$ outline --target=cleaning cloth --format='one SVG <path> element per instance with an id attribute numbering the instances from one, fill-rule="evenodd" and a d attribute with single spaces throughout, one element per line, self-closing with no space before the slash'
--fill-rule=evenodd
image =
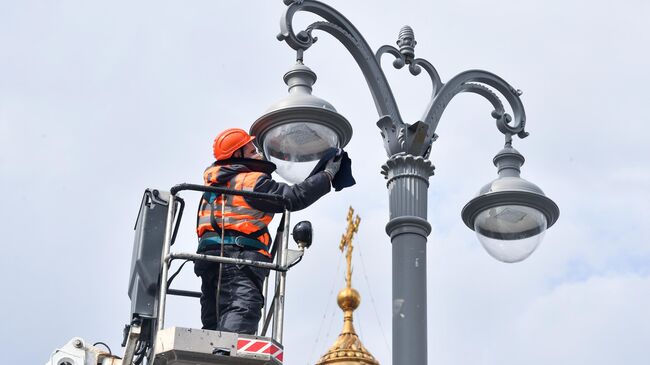
<path id="1" fill-rule="evenodd" d="M 329 148 L 324 154 L 312 171 L 309 176 L 311 176 L 319 172 L 324 170 L 329 160 L 336 156 L 338 158 L 342 159 L 339 171 L 337 173 L 333 178 L 332 185 L 336 192 L 356 184 L 356 182 L 352 174 L 351 165 L 351 160 L 349 157 L 347 152 L 340 148 Z"/>

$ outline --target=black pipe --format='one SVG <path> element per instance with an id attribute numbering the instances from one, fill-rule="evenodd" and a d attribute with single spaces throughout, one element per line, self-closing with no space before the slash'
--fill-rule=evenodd
<path id="1" fill-rule="evenodd" d="M 180 204 L 179 209 L 177 215 L 176 222 L 170 244 L 170 246 L 174 244 L 176 239 L 180 224 L 183 213 L 185 207 L 185 203 L 183 199 L 179 197 L 176 197 L 176 199 Z"/>
<path id="2" fill-rule="evenodd" d="M 199 292 L 191 291 L 176 289 L 168 289 L 167 294 L 170 295 L 199 298 L 201 297 L 201 293 Z"/>

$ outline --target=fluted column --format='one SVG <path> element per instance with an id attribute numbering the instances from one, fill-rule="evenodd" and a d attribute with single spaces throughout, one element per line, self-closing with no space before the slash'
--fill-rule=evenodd
<path id="1" fill-rule="evenodd" d="M 393 338 L 393 364 L 427 364 L 427 314 L 426 291 L 426 243 L 431 227 L 427 220 L 427 193 L 429 184 L 428 180 L 433 174 L 434 168 L 429 160 L 411 155 L 401 154 L 390 158 L 382 168 L 382 174 L 386 177 L 389 196 L 390 219 L 385 229 L 392 241 L 392 256 Z"/>

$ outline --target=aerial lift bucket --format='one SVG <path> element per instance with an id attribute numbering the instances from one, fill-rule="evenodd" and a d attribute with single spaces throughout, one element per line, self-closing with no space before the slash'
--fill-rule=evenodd
<path id="1" fill-rule="evenodd" d="M 131 324 L 125 328 L 123 345 L 125 349 L 123 365 L 140 364 L 146 359 L 148 365 L 216 365 L 220 364 L 281 365 L 283 360 L 282 340 L 284 315 L 284 303 L 286 272 L 301 260 L 305 248 L 311 244 L 311 227 L 308 223 L 308 232 L 294 230 L 294 238 L 301 249 L 297 250 L 288 250 L 290 219 L 287 202 L 282 196 L 189 184 L 181 184 L 173 187 L 169 192 L 147 189 L 144 194 L 135 227 L 135 238 L 129 284 L 129 296 L 131 300 Z M 174 259 L 182 259 L 194 261 L 201 260 L 226 264 L 246 265 L 266 268 L 275 272 L 274 296 L 268 308 L 265 303 L 259 327 L 259 336 L 207 330 L 177 327 L 164 328 L 166 298 L 168 294 L 190 297 L 200 297 L 200 293 L 169 288 L 169 266 Z M 184 208 L 184 200 L 176 195 L 183 190 L 201 191 L 227 195 L 229 194 L 281 202 L 285 207 L 281 239 L 276 243 L 274 259 L 271 263 L 191 253 L 171 252 L 171 247 L 175 240 Z M 266 301 L 269 278 L 264 283 L 264 295 Z M 270 326 L 272 331 L 270 337 L 265 336 Z"/>

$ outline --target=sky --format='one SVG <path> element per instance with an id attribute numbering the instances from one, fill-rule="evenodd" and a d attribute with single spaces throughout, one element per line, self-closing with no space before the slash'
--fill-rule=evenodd
<path id="1" fill-rule="evenodd" d="M 541 187 L 559 206 L 562 214 L 532 257 L 518 264 L 503 264 L 490 257 L 460 219 L 460 211 L 482 185 L 497 177 L 491 160 L 503 145 L 503 136 L 495 129 L 489 103 L 475 94 L 461 94 L 452 100 L 442 117 L 430 158 L 436 169 L 428 190 L 428 218 L 433 228 L 427 244 L 428 363 L 452 365 L 577 364 L 648 364 L 650 332 L 650 162 L 648 92 L 650 77 L 649 27 L 650 3 L 641 0 L 445 1 L 327 0 L 359 29 L 373 49 L 395 42 L 401 26 L 412 25 L 417 42 L 416 56 L 430 60 L 444 81 L 467 69 L 488 69 L 523 91 L 529 137 L 513 144 L 526 157 L 521 176 Z M 48 362 L 51 353 L 77 335 L 92 343 L 103 340 L 119 355 L 123 325 L 129 321 L 130 304 L 127 293 L 134 224 L 143 191 L 147 188 L 167 189 L 180 182 L 200 183 L 203 169 L 211 163 L 212 140 L 223 128 L 246 128 L 287 91 L 281 77 L 295 62 L 295 52 L 275 38 L 284 6 L 281 0 L 227 1 L 4 1 L 0 2 L 0 172 L 2 248 L 0 318 L 0 345 L 5 363 L 35 364 Z M 375 122 L 379 119 L 362 73 L 344 47 L 328 34 L 320 33 L 318 42 L 305 54 L 305 63 L 319 75 L 313 93 L 331 102 L 351 123 L 355 132 L 348 146 L 357 186 L 326 196 L 306 210 L 292 214 L 292 223 L 310 219 L 316 232 L 312 248 L 288 276 L 284 346 L 286 364 L 313 364 L 335 340 L 343 321 L 334 299 L 344 284 L 343 259 L 338 247 L 348 207 L 352 205 L 362 220 L 355 242 L 353 285 L 363 297 L 354 321 L 366 347 L 384 364 L 391 363 L 391 247 L 384 230 L 389 215 L 385 181 L 378 171 L 387 158 Z M 388 58 L 382 63 L 405 122 L 418 121 L 431 95 L 430 81 L 393 68 Z M 166 324 L 200 328 L 198 301 L 174 297 L 169 304 Z M 193 253 L 196 243 L 192 214 L 200 196 L 182 192 L 189 206 L 175 250 Z M 199 282 L 188 269 L 176 280 L 179 288 L 198 290 Z M 294 26 L 300 29 L 318 18 L 299 13 Z"/>

